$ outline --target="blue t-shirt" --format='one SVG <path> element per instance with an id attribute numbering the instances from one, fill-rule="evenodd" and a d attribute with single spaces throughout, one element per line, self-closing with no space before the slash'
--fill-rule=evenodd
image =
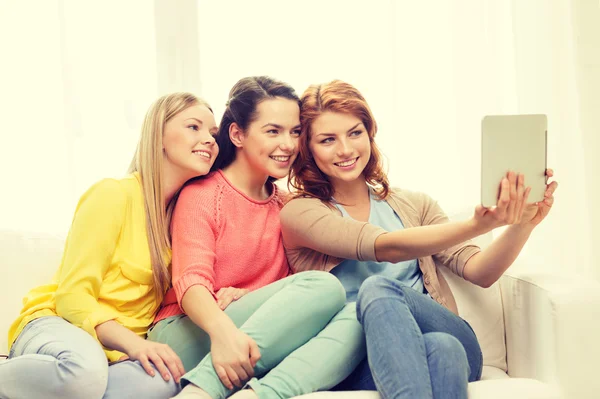
<path id="1" fill-rule="evenodd" d="M 403 284 L 411 287 L 421 293 L 425 293 L 421 272 L 416 259 L 397 263 L 384 262 L 351 260 L 347 259 L 331 270 L 331 273 L 335 275 L 341 282 L 346 290 L 348 302 L 356 301 L 356 297 L 359 289 L 363 282 L 369 277 L 375 275 L 379 275 L 395 279 Z M 395 231 L 404 228 L 403 224 L 399 217 L 386 201 L 381 201 L 371 193 L 370 200 L 370 213 L 368 221 L 370 224 L 378 226 L 389 232 Z M 336 207 L 342 212 L 343 217 L 352 218 L 341 205 L 336 203 Z"/>

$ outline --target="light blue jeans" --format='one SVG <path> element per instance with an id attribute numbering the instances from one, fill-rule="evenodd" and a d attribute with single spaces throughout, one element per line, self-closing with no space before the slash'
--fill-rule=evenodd
<path id="1" fill-rule="evenodd" d="M 357 300 L 357 316 L 365 331 L 367 344 L 368 362 L 364 360 L 345 381 L 337 386 L 334 390 L 378 390 L 383 399 L 417 398 L 422 399 L 467 399 L 467 383 L 479 380 L 482 372 L 482 353 L 475 334 L 467 322 L 436 302 L 428 296 L 402 284 L 396 280 L 380 276 L 367 278 L 360 288 Z"/>
<path id="2" fill-rule="evenodd" d="M 130 361 L 118 362 L 109 366 L 104 352 L 98 342 L 85 331 L 56 316 L 50 316 L 37 319 L 27 324 L 11 348 L 8 360 L 0 362 L 0 399 L 30 399 L 34 398 L 57 399 L 129 399 L 166 399 L 175 395 L 180 387 L 171 379 L 166 383 L 158 372 L 154 377 L 149 376 L 138 362 Z"/>

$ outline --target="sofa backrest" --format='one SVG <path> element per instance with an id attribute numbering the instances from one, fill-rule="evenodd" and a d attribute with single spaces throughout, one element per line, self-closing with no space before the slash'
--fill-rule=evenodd
<path id="1" fill-rule="evenodd" d="M 18 315 L 22 305 L 22 299 L 30 289 L 50 282 L 60 263 L 65 238 L 47 234 L 0 230 L 0 280 L 2 284 L 0 292 L 0 353 L 7 353 L 7 330 Z M 457 277 L 443 267 L 442 271 L 455 295 L 460 315 L 468 321 L 473 328 L 480 342 L 484 356 L 484 364 L 506 370 L 506 360 L 505 333 L 500 288 L 498 283 L 487 289 L 480 288 Z M 487 246 L 491 240 L 491 233 L 474 240 L 482 247 Z M 451 219 L 457 220 L 464 218 L 459 215 Z"/>

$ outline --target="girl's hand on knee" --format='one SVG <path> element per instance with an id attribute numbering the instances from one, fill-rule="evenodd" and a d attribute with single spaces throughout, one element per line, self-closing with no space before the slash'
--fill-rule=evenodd
<path id="1" fill-rule="evenodd" d="M 217 291 L 216 295 L 217 299 L 217 303 L 221 310 L 226 309 L 232 302 L 237 300 L 248 293 L 249 293 L 249 289 L 240 289 L 232 287 L 224 287 Z"/>
<path id="2" fill-rule="evenodd" d="M 151 376 L 155 376 L 155 371 L 154 366 L 158 370 L 164 380 L 169 381 L 172 376 L 178 384 L 181 377 L 185 374 L 185 370 L 180 359 L 168 345 L 145 340 L 141 338 L 129 351 L 128 355 L 130 359 L 139 361 L 146 372 Z"/>
<path id="3" fill-rule="evenodd" d="M 217 374 L 224 385 L 229 389 L 236 387 L 241 387 L 243 384 L 254 376 L 254 367 L 260 358 L 260 352 L 255 341 L 237 328 L 224 330 L 215 336 L 211 336 L 211 350 L 213 365 Z"/>

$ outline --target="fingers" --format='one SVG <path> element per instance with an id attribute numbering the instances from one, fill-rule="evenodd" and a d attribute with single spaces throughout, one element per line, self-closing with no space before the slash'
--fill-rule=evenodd
<path id="1" fill-rule="evenodd" d="M 227 287 L 219 290 L 216 296 L 217 296 L 217 303 L 219 307 L 223 310 L 231 303 L 233 295 L 235 289 L 232 287 Z"/>
<path id="2" fill-rule="evenodd" d="M 241 364 L 241 365 L 246 375 L 246 381 L 253 377 L 254 377 L 254 364 L 251 363 L 250 358 Z"/>
<path id="3" fill-rule="evenodd" d="M 223 310 L 227 308 L 232 302 L 237 300 L 248 293 L 250 291 L 247 289 L 239 289 L 232 287 L 228 287 L 220 290 L 217 294 L 217 303 L 219 307 Z"/>
<path id="4" fill-rule="evenodd" d="M 247 289 L 237 289 L 236 292 L 233 297 L 234 300 L 237 300 L 248 293 L 250 291 Z"/>
<path id="5" fill-rule="evenodd" d="M 227 373 L 223 367 L 221 366 L 215 366 L 215 370 L 219 378 L 225 387 L 226 387 L 231 390 L 233 389 L 233 385 Z"/>
<path id="6" fill-rule="evenodd" d="M 252 365 L 252 367 L 256 367 L 256 365 L 260 359 L 261 357 L 260 351 L 255 341 L 251 339 L 250 342 L 250 361 Z"/>
<path id="7" fill-rule="evenodd" d="M 217 299 L 218 299 L 222 298 L 230 293 L 235 288 L 231 287 L 224 287 L 217 291 L 216 295 Z"/>
<path id="8" fill-rule="evenodd" d="M 517 183 L 518 177 L 514 172 L 510 171 L 508 174 L 509 188 L 509 196 L 510 200 L 507 209 L 507 220 L 508 224 L 514 223 L 517 203 Z"/>
<path id="9" fill-rule="evenodd" d="M 500 195 L 498 200 L 496 209 L 493 211 L 499 215 L 504 216 L 510 201 L 510 185 L 509 181 L 506 177 L 502 179 L 501 186 Z"/>
<path id="10" fill-rule="evenodd" d="M 154 365 L 161 375 L 165 381 L 169 381 L 171 376 L 168 369 L 167 368 L 161 357 L 156 353 L 150 353 L 148 356 L 149 359 Z"/>
<path id="11" fill-rule="evenodd" d="M 551 197 L 554 193 L 556 190 L 558 186 L 558 182 L 554 181 L 548 185 L 545 193 L 545 197 Z"/>
<path id="12" fill-rule="evenodd" d="M 544 198 L 543 203 L 548 206 L 550 207 L 552 206 L 554 201 L 554 197 L 553 195 L 556 190 L 558 186 L 558 182 L 554 181 L 548 185 L 546 190 L 544 194 Z"/>
<path id="13" fill-rule="evenodd" d="M 180 359 L 170 347 L 166 346 L 163 352 L 162 357 L 163 361 L 169 370 L 171 374 L 177 383 L 180 379 L 185 373 L 185 371 L 182 363 Z"/>
<path id="14" fill-rule="evenodd" d="M 252 367 L 251 367 L 248 359 L 243 359 L 245 360 L 240 360 L 239 364 L 235 365 L 233 369 L 236 373 L 238 378 L 238 382 L 240 382 L 235 386 L 241 387 L 242 384 L 249 380 L 249 374 L 246 370 L 250 371 L 250 374 L 253 375 L 253 371 Z"/>
<path id="15" fill-rule="evenodd" d="M 155 376 L 155 372 L 154 368 L 149 360 L 147 356 L 143 355 L 139 357 L 139 359 L 140 363 L 148 375 L 152 376 L 153 377 Z"/>
<path id="16" fill-rule="evenodd" d="M 229 293 L 220 298 L 217 302 L 217 303 L 221 310 L 222 310 L 226 309 L 233 300 L 233 293 Z"/>
<path id="17" fill-rule="evenodd" d="M 515 213 L 513 223 L 516 224 L 521 222 L 522 215 L 524 207 L 524 203 L 525 183 L 525 177 L 523 174 L 519 174 L 517 178 L 516 196 Z"/>
<path id="18" fill-rule="evenodd" d="M 546 176 L 549 177 L 553 177 L 554 175 L 554 173 L 553 169 L 549 169 L 551 168 L 547 169 L 546 170 Z"/>
<path id="19" fill-rule="evenodd" d="M 239 378 L 236 372 L 230 367 L 226 367 L 226 369 L 227 375 L 230 381 L 234 386 L 239 387 L 241 386 L 241 383 Z M 233 389 L 233 386 L 232 388 L 229 389 Z"/>
<path id="20" fill-rule="evenodd" d="M 527 206 L 530 193 L 531 193 L 531 187 L 527 187 L 524 194 L 523 201 L 523 210 Z"/>

